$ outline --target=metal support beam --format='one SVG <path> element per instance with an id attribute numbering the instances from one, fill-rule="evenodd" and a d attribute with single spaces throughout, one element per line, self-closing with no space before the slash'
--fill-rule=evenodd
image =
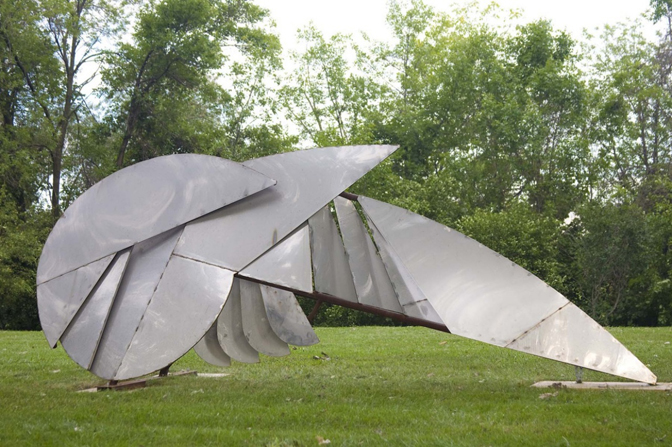
<path id="1" fill-rule="evenodd" d="M 358 199 L 358 195 L 346 192 L 343 192 L 339 194 L 342 197 L 348 199 L 352 201 L 357 201 Z"/>
<path id="2" fill-rule="evenodd" d="M 253 282 L 288 291 L 300 296 L 319 301 L 369 313 L 393 319 L 410 325 L 426 327 L 432 329 L 448 333 L 450 333 L 447 326 L 418 318 L 411 317 L 397 312 L 390 311 L 376 307 L 353 302 L 340 298 L 317 292 L 310 293 L 275 284 L 270 283 L 252 278 L 246 277 L 239 277 L 242 279 Z"/>

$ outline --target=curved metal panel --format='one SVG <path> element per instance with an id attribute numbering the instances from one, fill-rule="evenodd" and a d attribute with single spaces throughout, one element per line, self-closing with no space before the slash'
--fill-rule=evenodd
<path id="1" fill-rule="evenodd" d="M 276 357 L 290 355 L 288 345 L 279 338 L 272 329 L 268 320 L 259 284 L 241 280 L 240 283 L 240 290 L 243 328 L 246 337 L 250 345 L 257 351 L 266 355 Z"/>
<path id="2" fill-rule="evenodd" d="M 96 184 L 80 196 L 66 211 L 56 224 L 45 244 L 38 267 L 37 278 L 38 284 L 176 227 L 273 185 L 274 180 L 234 162 L 216 157 L 192 154 L 182 154 L 159 157 L 130 166 L 115 173 Z"/>
<path id="3" fill-rule="evenodd" d="M 177 254 L 239 271 L 299 226 L 340 193 L 396 150 L 396 146 L 351 146 L 313 149 L 279 154 L 243 162 L 245 166 L 277 180 L 277 185 L 197 220 L 188 225 L 176 249 Z"/>
<path id="4" fill-rule="evenodd" d="M 638 381 L 655 384 L 657 380 L 656 376 L 628 350 L 603 328 L 577 307 L 570 303 L 509 344 L 508 348 L 590 369 L 608 373 Z"/>
<path id="5" fill-rule="evenodd" d="M 360 303 L 402 313 L 402 309 L 381 259 L 376 252 L 374 245 L 356 209 L 351 201 L 338 197 L 334 199 L 337 215 L 357 294 Z"/>
<path id="6" fill-rule="evenodd" d="M 98 376 L 109 380 L 113 379 L 127 351 L 146 310 L 153 294 L 157 287 L 169 260 L 182 228 L 177 228 L 137 244 L 132 248 L 129 260 L 111 310 L 90 370 Z"/>
<path id="7" fill-rule="evenodd" d="M 546 317 L 568 303 L 564 297 L 527 271 L 479 243 L 454 230 L 404 209 L 361 196 L 359 203 L 406 268 L 448 328 L 453 333 L 500 346 L 504 346 Z"/>
<path id="8" fill-rule="evenodd" d="M 292 345 L 301 346 L 310 346 L 320 342 L 293 293 L 264 285 L 260 285 L 261 292 L 268 320 L 275 334 L 284 342 Z"/>
<path id="9" fill-rule="evenodd" d="M 308 226 L 304 225 L 271 248 L 239 273 L 242 276 L 253 278 L 307 292 L 313 292 L 309 236 Z"/>
<path id="10" fill-rule="evenodd" d="M 114 257 L 113 254 L 77 269 L 37 286 L 37 293 L 38 311 L 42 329 L 51 347 L 55 347 L 58 341 Z"/>
<path id="11" fill-rule="evenodd" d="M 223 367 L 227 367 L 231 365 L 231 359 L 223 350 L 218 342 L 217 329 L 217 320 L 198 343 L 193 348 L 197 355 L 206 362 L 215 366 Z"/>
<path id="12" fill-rule="evenodd" d="M 224 352 L 234 360 L 244 363 L 255 363 L 259 362 L 259 357 L 258 352 L 251 347 L 245 336 L 243 328 L 240 289 L 240 279 L 234 278 L 230 294 L 220 315 L 217 320 L 217 333 L 218 341 Z"/>
<path id="13" fill-rule="evenodd" d="M 172 256 L 120 366 L 115 376 L 115 380 L 122 380 L 146 374 L 169 365 L 182 356 L 198 342 L 211 327 L 222 310 L 232 284 L 234 272 L 218 267 L 179 257 Z"/>
<path id="14" fill-rule="evenodd" d="M 327 294 L 357 303 L 357 297 L 350 269 L 343 244 L 328 206 L 325 206 L 308 220 L 310 231 L 311 248 L 312 252 L 313 273 L 315 288 L 318 292 Z"/>
<path id="15" fill-rule="evenodd" d="M 118 254 L 75 317 L 61 338 L 61 344 L 70 357 L 81 366 L 86 369 L 90 368 L 117 291 L 124 273 L 130 254 L 130 248 Z"/>

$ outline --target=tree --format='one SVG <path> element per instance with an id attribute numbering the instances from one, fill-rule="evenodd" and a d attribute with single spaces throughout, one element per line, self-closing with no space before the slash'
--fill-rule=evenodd
<path id="1" fill-rule="evenodd" d="M 67 149 L 70 125 L 77 116 L 88 113 L 83 89 L 93 78 L 80 79 L 88 63 L 97 60 L 100 56 L 101 40 L 116 34 L 123 22 L 124 2 L 115 2 L 104 0 L 83 0 L 44 2 L 28 0 L 24 2 L 3 2 L 2 11 L 3 18 L 0 32 L 11 66 L 10 71 L 21 75 L 23 86 L 17 87 L 5 95 L 5 119 L 10 116 L 14 106 L 6 98 L 18 97 L 17 89 L 25 91 L 23 110 L 31 116 L 23 117 L 38 128 L 42 135 L 38 145 L 50 155 L 51 208 L 54 219 L 60 216 L 60 199 L 62 184 L 63 164 Z"/>
<path id="2" fill-rule="evenodd" d="M 139 12 L 132 43 L 123 44 L 107 58 L 106 67 L 103 73 L 104 91 L 112 104 L 120 124 L 121 135 L 117 151 L 116 165 L 120 168 L 127 162 L 126 155 L 132 142 L 136 139 L 132 163 L 163 153 L 180 152 L 192 152 L 203 146 L 194 140 L 218 126 L 211 113 L 213 107 L 222 103 L 225 94 L 213 83 L 217 70 L 222 70 L 226 57 L 222 48 L 229 46 L 237 48 L 243 54 L 263 54 L 269 59 L 275 57 L 279 49 L 278 39 L 257 26 L 268 15 L 266 11 L 246 1 L 186 0 L 149 1 Z M 210 128 L 205 133 L 203 126 Z"/>

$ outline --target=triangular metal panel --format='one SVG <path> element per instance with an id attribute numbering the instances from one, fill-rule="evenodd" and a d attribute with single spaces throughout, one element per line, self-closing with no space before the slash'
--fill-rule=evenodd
<path id="1" fill-rule="evenodd" d="M 118 369 L 128 349 L 170 259 L 171 254 L 183 228 L 177 228 L 137 244 L 132 248 L 127 267 L 118 290 L 90 370 L 99 377 L 109 380 L 114 379 Z"/>
<path id="2" fill-rule="evenodd" d="M 231 359 L 223 350 L 218 341 L 217 328 L 217 321 L 216 321 L 197 344 L 193 348 L 196 354 L 204 361 L 212 365 L 220 367 L 227 367 L 231 365 Z"/>
<path id="3" fill-rule="evenodd" d="M 118 254 L 75 317 L 61 338 L 61 344 L 70 357 L 83 368 L 89 369 L 96 352 L 116 294 L 125 270 L 130 254 L 130 248 Z"/>
<path id="4" fill-rule="evenodd" d="M 212 326 L 221 312 L 232 285 L 234 272 L 218 267 L 179 257 L 172 256 L 120 366 L 115 376 L 116 381 L 144 375 L 169 365 L 182 356 L 196 344 Z"/>
<path id="5" fill-rule="evenodd" d="M 273 330 L 268 320 L 259 284 L 243 280 L 240 280 L 240 288 L 242 315 L 242 320 L 245 336 L 252 347 L 257 351 L 266 355 L 276 357 L 285 356 L 290 354 L 287 344 L 278 337 Z"/>
<path id="6" fill-rule="evenodd" d="M 37 286 L 37 293 L 38 311 L 43 331 L 51 347 L 55 347 L 58 341 L 114 257 L 112 254 Z"/>
<path id="7" fill-rule="evenodd" d="M 363 304 L 402 313 L 403 311 L 382 261 L 378 255 L 371 239 L 356 209 L 351 201 L 337 196 L 334 200 L 339 223 L 359 302 Z"/>
<path id="8" fill-rule="evenodd" d="M 375 225 L 369 220 L 369 225 L 380 256 L 386 269 L 391 282 L 402 306 L 425 300 L 426 298 L 400 260 L 394 251 L 384 239 Z"/>
<path id="9" fill-rule="evenodd" d="M 224 352 L 234 360 L 244 363 L 255 363 L 259 362 L 259 357 L 258 353 L 249 343 L 244 333 L 242 318 L 242 309 L 240 289 L 240 279 L 234 278 L 233 284 L 229 296 L 221 313 L 217 320 L 217 333 L 218 341 Z"/>
<path id="10" fill-rule="evenodd" d="M 328 206 L 325 206 L 308 220 L 310 231 L 311 248 L 314 280 L 315 288 L 318 292 L 331 295 L 354 303 L 358 303 L 355 287 L 342 240 Z"/>
<path id="11" fill-rule="evenodd" d="M 655 384 L 657 379 L 650 370 L 608 332 L 577 307 L 570 303 L 531 329 L 507 346 L 508 348 L 590 369 L 604 372 L 638 381 Z"/>
<path id="12" fill-rule="evenodd" d="M 188 225 L 176 249 L 176 253 L 191 258 L 239 271 L 306 221 L 321 208 L 392 153 L 397 146 L 349 146 L 312 149 L 279 154 L 243 162 L 245 166 L 277 180 L 277 185 L 248 198 L 196 220 Z"/>
<path id="13" fill-rule="evenodd" d="M 309 293 L 313 291 L 309 230 L 306 224 L 282 240 L 240 272 L 240 276 L 248 277 L 275 284 L 281 285 Z"/>
<path id="14" fill-rule="evenodd" d="M 310 346 L 319 342 L 319 340 L 293 293 L 283 290 L 263 285 L 260 285 L 261 292 L 268 320 L 274 332 L 280 339 L 286 343 L 297 346 Z"/>
<path id="15" fill-rule="evenodd" d="M 38 284 L 184 224 L 197 218 L 254 194 L 275 184 L 274 180 L 234 162 L 217 157 L 193 154 L 178 154 L 155 158 L 130 166 L 115 173 L 97 183 L 77 198 L 55 225 L 46 242 L 40 258 L 37 274 Z"/>

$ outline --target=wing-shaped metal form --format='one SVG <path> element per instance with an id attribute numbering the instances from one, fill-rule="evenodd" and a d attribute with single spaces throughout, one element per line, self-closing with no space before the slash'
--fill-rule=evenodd
<path id="1" fill-rule="evenodd" d="M 319 341 L 294 294 L 469 337 L 481 341 L 652 384 L 657 378 L 612 336 L 554 290 L 522 268 L 462 234 L 405 210 L 360 196 L 359 200 L 366 223 L 355 205 L 356 195 L 337 196 L 396 149 L 392 146 L 355 146 L 308 150 L 270 156 L 239 164 L 213 157 L 188 155 L 162 157 L 127 168 L 105 179 L 78 198 L 58 222 L 44 247 L 38 270 L 38 307 L 45 335 L 53 347 L 59 340 L 74 361 L 102 378 L 120 380 L 144 375 L 169 365 L 193 347 L 203 360 L 221 367 L 233 362 L 258 363 L 259 355 L 282 356 L 290 353 L 288 344 L 307 346 Z M 328 205 L 333 200 L 338 219 L 338 229 Z"/>
<path id="2" fill-rule="evenodd" d="M 136 164 L 115 173 L 93 186 L 79 197 L 65 212 L 53 229 L 41 254 L 37 275 L 38 284 L 73 270 L 176 227 L 274 185 L 275 181 L 253 170 L 228 160 L 202 155 L 184 154 L 160 157 Z"/>
<path id="3" fill-rule="evenodd" d="M 458 232 L 407 210 L 361 196 L 359 202 L 367 215 L 437 312 L 452 333 L 496 345 L 516 349 L 583 367 L 617 375 L 644 382 L 655 383 L 656 378 L 645 366 L 595 322 L 586 316 L 555 290 L 533 275 L 502 256 Z"/>
<path id="4" fill-rule="evenodd" d="M 239 202 L 208 215 L 188 225 L 176 249 L 177 254 L 196 259 L 237 271 L 242 269 L 305 222 L 321 208 L 394 151 L 396 146 L 353 146 L 345 147 L 323 148 L 279 154 L 244 162 L 245 166 L 277 180 L 277 185 Z"/>

